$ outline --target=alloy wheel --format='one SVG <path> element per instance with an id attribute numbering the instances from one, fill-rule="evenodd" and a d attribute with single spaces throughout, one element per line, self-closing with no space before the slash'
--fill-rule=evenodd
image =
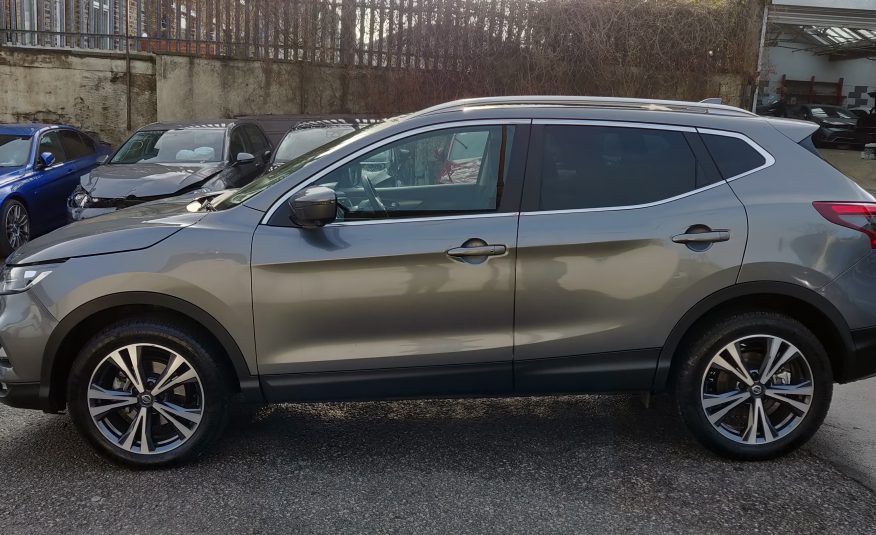
<path id="1" fill-rule="evenodd" d="M 726 345 L 713 356 L 706 367 L 701 386 L 701 405 L 706 417 L 714 428 L 723 436 L 738 443 L 753 445 L 772 443 L 793 431 L 803 420 L 811 406 L 814 389 L 811 367 L 802 352 L 787 340 L 771 335 L 753 335 L 738 339 Z"/>
<path id="2" fill-rule="evenodd" d="M 131 453 L 144 454 L 160 454 L 176 449 L 186 442 L 195 432 L 201 422 L 205 405 L 204 392 L 200 377 L 189 361 L 173 350 L 154 344 L 133 344 L 115 350 L 102 360 L 92 375 L 87 396 L 89 412 L 94 423 L 105 439 L 115 446 Z"/>
<path id="3" fill-rule="evenodd" d="M 6 212 L 4 224 L 7 242 L 13 250 L 28 242 L 30 233 L 29 226 L 29 218 L 27 212 L 21 204 L 14 202 Z"/>

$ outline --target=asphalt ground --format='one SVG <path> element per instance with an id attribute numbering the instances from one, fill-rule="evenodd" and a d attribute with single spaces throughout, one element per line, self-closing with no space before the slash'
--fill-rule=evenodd
<path id="1" fill-rule="evenodd" d="M 133 471 L 106 463 L 79 438 L 67 416 L 0 408 L 0 532 L 9 533 L 499 533 L 872 533 L 876 524 L 876 495 L 809 448 L 778 460 L 756 464 L 725 461 L 704 450 L 688 435 L 669 397 L 656 397 L 654 406 L 647 410 L 636 395 L 490 400 L 439 400 L 329 404 L 299 404 L 237 408 L 219 448 L 192 465 L 157 471 Z"/>

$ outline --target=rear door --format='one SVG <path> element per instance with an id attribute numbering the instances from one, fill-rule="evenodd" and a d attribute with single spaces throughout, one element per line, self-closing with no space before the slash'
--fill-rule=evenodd
<path id="1" fill-rule="evenodd" d="M 523 211 L 519 230 L 515 338 L 515 385 L 520 392 L 597 390 L 650 389 L 660 350 L 673 326 L 690 307 L 716 290 L 735 284 L 747 239 L 747 222 L 744 208 L 717 171 L 697 133 L 693 128 L 640 124 L 557 121 L 534 125 Z"/>
<path id="2" fill-rule="evenodd" d="M 290 221 L 285 202 L 254 234 L 252 254 L 253 302 L 259 369 L 266 395 L 271 399 L 352 398 L 511 392 L 512 383 L 513 320 L 517 225 L 528 124 L 504 124 L 500 121 L 425 130 L 357 155 L 345 164 L 307 185 L 334 188 L 341 206 L 338 221 L 318 229 L 296 228 Z M 455 133 L 481 132 L 485 141 L 474 181 L 455 183 L 441 181 L 445 150 Z M 373 161 L 392 161 L 383 177 L 375 177 L 367 168 Z"/>

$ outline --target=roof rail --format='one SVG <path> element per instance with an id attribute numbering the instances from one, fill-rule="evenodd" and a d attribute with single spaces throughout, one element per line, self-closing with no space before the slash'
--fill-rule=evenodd
<path id="1" fill-rule="evenodd" d="M 671 111 L 743 116 L 755 116 L 755 114 L 740 108 L 711 102 L 694 102 L 650 99 L 606 97 L 570 96 L 501 96 L 495 97 L 474 98 L 458 100 L 436 105 L 410 115 L 419 116 L 467 108 L 498 106 L 569 106 L 619 108 L 664 111 Z"/>

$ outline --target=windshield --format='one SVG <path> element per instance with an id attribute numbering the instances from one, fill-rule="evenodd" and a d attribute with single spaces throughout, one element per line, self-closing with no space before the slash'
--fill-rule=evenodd
<path id="1" fill-rule="evenodd" d="M 136 132 L 129 138 L 112 159 L 111 163 L 118 164 L 149 163 L 174 164 L 218 162 L 222 161 L 225 133 L 225 129 L 192 129 L 162 130 L 153 130 Z"/>
<path id="2" fill-rule="evenodd" d="M 377 125 L 371 125 L 359 130 L 355 130 L 334 139 L 313 150 L 262 176 L 247 185 L 242 187 L 233 195 L 217 201 L 212 205 L 217 210 L 227 209 L 242 203 L 292 174 L 312 162 L 334 151 L 361 136 L 366 135 Z"/>
<path id="3" fill-rule="evenodd" d="M 353 126 L 334 126 L 336 127 L 318 128 L 311 128 L 299 130 L 293 130 L 286 134 L 277 151 L 275 159 L 275 163 L 286 163 L 318 148 L 333 140 L 346 135 L 354 131 Z"/>
<path id="4" fill-rule="evenodd" d="M 29 156 L 30 148 L 30 136 L 0 134 L 0 167 L 20 167 L 26 165 Z"/>
<path id="5" fill-rule="evenodd" d="M 811 111 L 814 117 L 825 118 L 836 118 L 851 119 L 855 118 L 852 114 L 843 108 L 835 107 L 813 107 Z"/>

